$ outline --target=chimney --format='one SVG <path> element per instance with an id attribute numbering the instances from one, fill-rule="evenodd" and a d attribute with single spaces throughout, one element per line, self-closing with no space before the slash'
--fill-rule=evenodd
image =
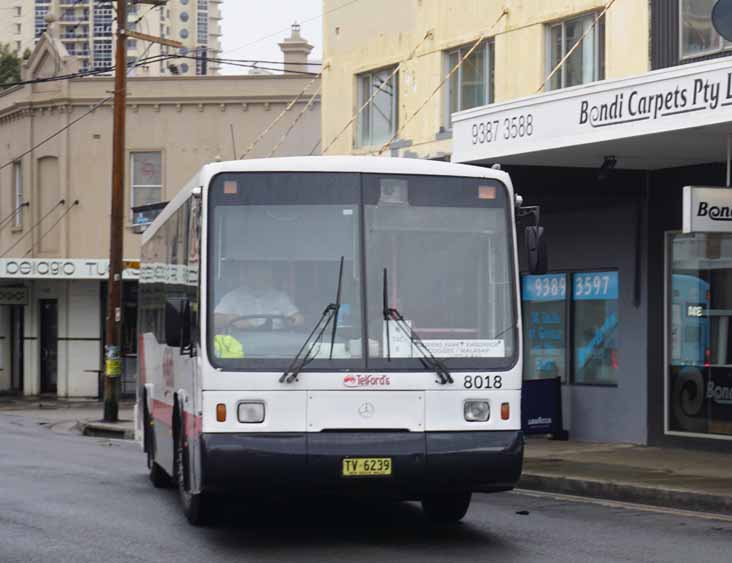
<path id="1" fill-rule="evenodd" d="M 283 53 L 285 71 L 306 71 L 309 69 L 301 63 L 308 62 L 308 56 L 313 48 L 300 34 L 300 24 L 294 23 L 291 29 L 291 35 L 282 42 L 278 44 Z"/>

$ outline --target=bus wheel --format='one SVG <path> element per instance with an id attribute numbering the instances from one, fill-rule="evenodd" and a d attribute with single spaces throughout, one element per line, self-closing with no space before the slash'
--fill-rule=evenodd
<path id="1" fill-rule="evenodd" d="M 459 522 L 466 514 L 471 501 L 471 493 L 454 493 L 440 494 L 425 496 L 422 500 L 423 511 L 429 520 L 436 523 L 447 524 Z"/>
<path id="2" fill-rule="evenodd" d="M 175 452 L 174 473 L 177 484 L 183 512 L 190 524 L 197 526 L 204 525 L 208 522 L 208 516 L 210 500 L 203 492 L 195 494 L 190 491 L 190 480 L 187 448 L 184 445 L 184 438 L 180 426 L 176 432 L 175 447 Z"/>

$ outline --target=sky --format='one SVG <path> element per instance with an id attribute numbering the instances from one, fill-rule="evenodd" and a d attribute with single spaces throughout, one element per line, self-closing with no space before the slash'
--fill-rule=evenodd
<path id="1" fill-rule="evenodd" d="M 310 56 L 310 60 L 320 60 L 322 44 L 322 0 L 224 0 L 222 7 L 222 58 L 269 60 L 282 61 L 282 53 L 277 44 L 289 35 L 290 26 L 296 21 L 302 25 L 301 34 L 315 47 Z M 224 67 L 224 74 L 231 74 L 241 72 L 246 73 L 247 69 L 232 67 Z"/>

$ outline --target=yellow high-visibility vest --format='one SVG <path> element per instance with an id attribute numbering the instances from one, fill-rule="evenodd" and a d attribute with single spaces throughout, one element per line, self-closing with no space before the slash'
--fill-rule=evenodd
<path id="1" fill-rule="evenodd" d="M 218 358 L 229 359 L 244 358 L 245 356 L 242 344 L 236 339 L 230 335 L 221 334 L 215 336 L 214 341 L 215 353 Z"/>

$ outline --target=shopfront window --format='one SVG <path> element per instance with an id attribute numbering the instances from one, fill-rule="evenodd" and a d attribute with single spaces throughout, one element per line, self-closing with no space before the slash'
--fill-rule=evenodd
<path id="1" fill-rule="evenodd" d="M 667 430 L 682 433 L 732 435 L 732 333 L 730 329 L 732 314 L 732 234 L 669 234 L 668 248 L 670 269 L 667 282 L 667 352 L 669 365 L 667 387 L 668 406 Z"/>
<path id="2" fill-rule="evenodd" d="M 562 383 L 567 381 L 567 274 L 533 275 L 523 276 L 522 289 L 524 336 L 524 379 L 529 380 L 561 377 Z"/>
<path id="3" fill-rule="evenodd" d="M 617 354 L 618 316 L 618 273 L 610 271 L 574 273 L 572 277 L 573 297 L 573 326 L 574 382 L 578 384 L 617 384 L 618 360 Z"/>

